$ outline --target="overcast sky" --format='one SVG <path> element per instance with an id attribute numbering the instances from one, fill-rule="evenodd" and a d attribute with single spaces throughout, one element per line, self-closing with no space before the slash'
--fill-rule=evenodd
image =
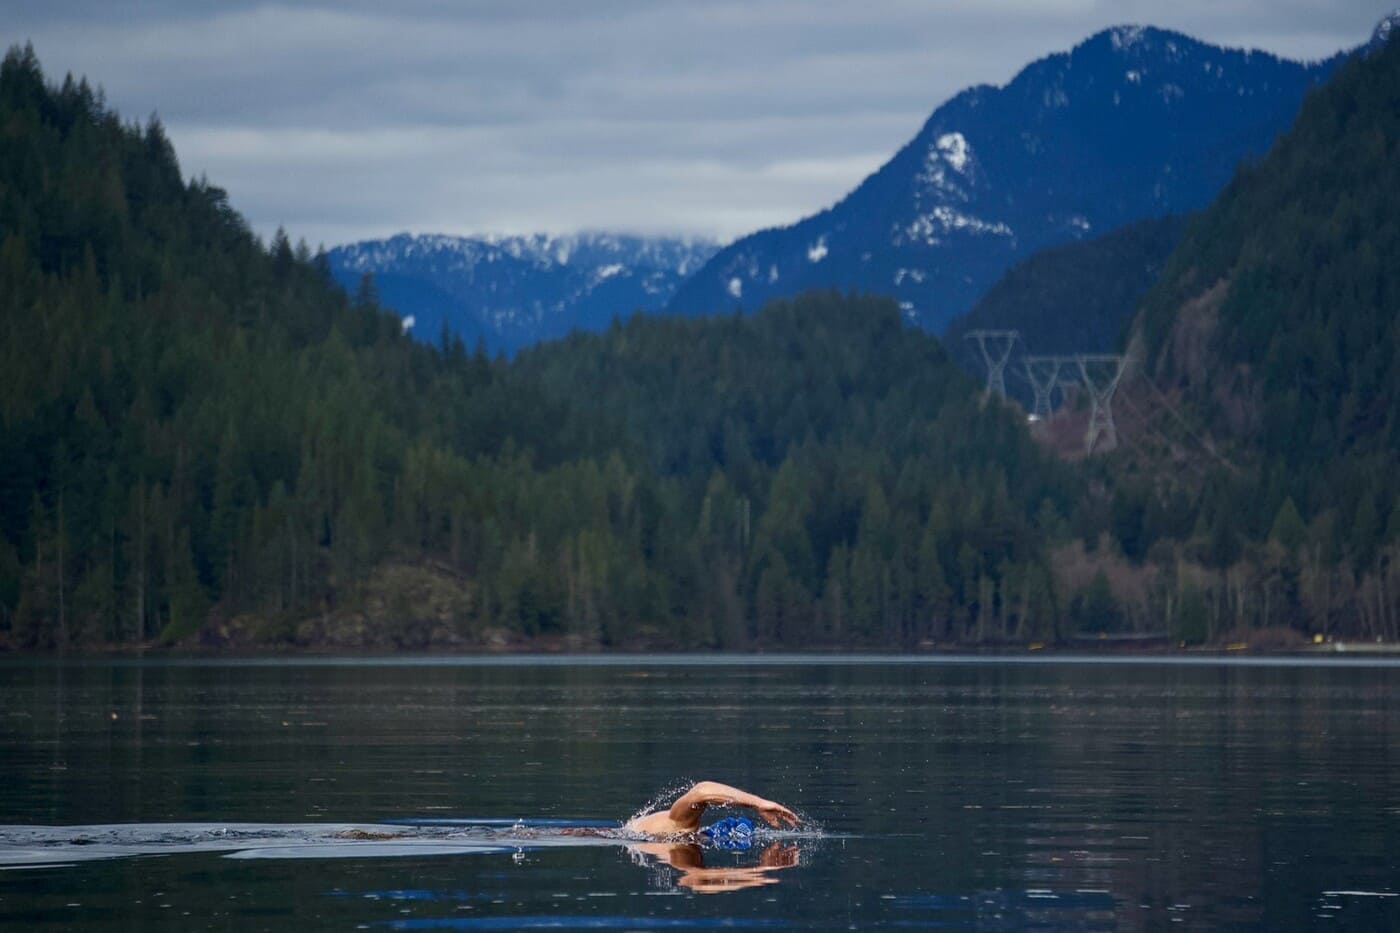
<path id="1" fill-rule="evenodd" d="M 894 153 L 941 102 L 971 83 L 1005 84 L 1025 64 L 1114 24 L 1141 23 L 1172 28 L 1217 44 L 1258 48 L 1295 58 L 1318 58 L 1362 43 L 1398 0 L 541 0 L 276 3 L 193 0 L 0 0 L 0 37 L 7 46 L 31 39 L 48 75 L 86 74 L 129 121 L 159 112 L 188 175 L 207 174 L 265 237 L 282 224 L 293 238 L 328 245 L 400 232 L 505 233 L 599 229 L 733 236 L 793 220 L 829 205 Z"/>

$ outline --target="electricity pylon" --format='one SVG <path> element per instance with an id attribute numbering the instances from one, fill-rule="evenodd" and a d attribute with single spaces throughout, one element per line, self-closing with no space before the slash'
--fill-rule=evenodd
<path id="1" fill-rule="evenodd" d="M 1102 440 L 1102 449 L 1111 450 L 1117 446 L 1117 435 L 1111 407 L 1111 402 L 1130 358 L 1123 355 L 1093 354 L 1081 354 L 1074 357 L 1079 369 L 1083 382 L 1090 395 L 1091 411 L 1086 438 L 1086 455 L 1091 455 Z M 1098 373 L 1097 381 L 1092 373 Z"/>
<path id="2" fill-rule="evenodd" d="M 1052 409 L 1052 397 L 1057 384 L 1061 365 L 1066 361 L 1066 357 L 1054 356 L 1025 356 L 1022 361 L 1027 379 L 1033 389 L 1034 397 L 1032 416 L 1039 419 L 1049 419 Z"/>
<path id="3" fill-rule="evenodd" d="M 1004 373 L 1019 332 L 1012 330 L 974 330 L 964 334 L 965 338 L 976 341 L 988 371 L 984 401 L 994 395 L 1005 399 L 1006 395 Z"/>

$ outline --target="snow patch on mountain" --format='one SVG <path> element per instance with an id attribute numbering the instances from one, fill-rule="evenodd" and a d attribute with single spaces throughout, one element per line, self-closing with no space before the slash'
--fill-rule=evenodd
<path id="1" fill-rule="evenodd" d="M 1110 29 L 1110 38 L 1113 48 L 1118 51 L 1131 49 L 1142 42 L 1146 34 L 1146 27 L 1139 25 L 1123 25 Z"/>
<path id="2" fill-rule="evenodd" d="M 912 310 L 921 325 L 937 330 L 975 301 L 1012 263 L 1034 251 L 1148 217 L 1197 209 L 1212 199 L 1242 159 L 1265 150 L 1295 111 L 1305 92 L 1330 74 L 1333 62 L 1292 63 L 1272 55 L 1222 48 L 1149 26 L 1119 26 L 1088 37 L 1072 49 L 1031 62 L 1007 85 L 970 87 L 935 110 L 909 143 L 835 205 L 794 224 L 760 231 L 727 247 L 679 288 L 667 309 L 682 314 L 714 313 L 739 305 L 753 311 L 767 301 L 811 288 L 857 288 L 890 295 Z"/>
<path id="3" fill-rule="evenodd" d="M 413 332 L 434 340 L 445 326 L 469 342 L 482 338 L 490 350 L 512 350 L 577 329 L 601 329 L 615 316 L 664 308 L 685 276 L 704 265 L 717 252 L 717 243 L 706 239 L 586 232 L 574 234 L 490 235 L 467 237 L 438 234 L 406 235 L 336 247 L 327 254 L 333 276 L 351 290 L 364 272 L 374 274 L 383 305 L 414 321 Z"/>
<path id="4" fill-rule="evenodd" d="M 951 132 L 940 135 L 936 141 L 936 147 L 938 151 L 953 170 L 960 173 L 964 173 L 971 157 L 971 149 L 962 133 L 956 132 Z"/>
<path id="5" fill-rule="evenodd" d="M 901 228 L 896 229 L 893 239 L 897 245 L 907 242 L 919 242 L 932 246 L 940 244 L 947 233 L 956 232 L 978 235 L 1014 236 L 1014 232 L 1006 223 L 985 220 L 960 212 L 946 204 L 934 207 L 926 213 L 917 216 Z"/>
<path id="6" fill-rule="evenodd" d="M 703 238 L 655 238 L 603 233 L 584 233 L 565 235 L 538 234 L 519 236 L 488 235 L 469 237 L 435 234 L 402 234 L 385 239 L 345 245 L 332 250 L 333 259 L 343 266 L 367 272 L 424 258 L 459 264 L 462 268 L 509 259 L 520 260 L 544 269 L 562 266 L 603 268 L 609 266 L 662 268 L 683 276 L 700 267 L 717 250 L 717 243 Z"/>
<path id="7" fill-rule="evenodd" d="M 950 132 L 939 136 L 927 150 L 921 170 L 916 176 L 916 196 L 920 202 L 927 200 L 942 203 L 949 201 L 966 202 L 970 197 L 968 186 L 975 182 L 972 148 L 962 133 Z"/>
<path id="8" fill-rule="evenodd" d="M 1376 26 L 1367 48 L 1373 49 L 1389 41 L 1392 36 L 1400 32 L 1400 8 L 1382 19 Z"/>

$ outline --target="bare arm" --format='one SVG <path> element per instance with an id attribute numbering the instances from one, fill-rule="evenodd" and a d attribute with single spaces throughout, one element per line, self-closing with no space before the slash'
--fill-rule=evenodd
<path id="1" fill-rule="evenodd" d="M 675 801 L 669 809 L 669 817 L 678 824 L 687 824 L 692 822 L 698 826 L 705 809 L 711 804 L 754 807 L 761 801 L 756 796 L 734 787 L 717 782 L 702 781 L 695 784 Z"/>
<path id="2" fill-rule="evenodd" d="M 650 813 L 630 821 L 625 828 L 632 831 L 657 836 L 694 832 L 698 829 L 705 809 L 711 804 L 744 806 L 752 809 L 771 826 L 780 827 L 785 823 L 789 826 L 795 826 L 800 822 L 796 814 L 781 804 L 717 782 L 703 781 L 692 786 L 667 809 Z"/>
<path id="3" fill-rule="evenodd" d="M 786 807 L 774 801 L 759 797 L 737 788 L 717 782 L 701 781 L 693 786 L 672 804 L 667 814 L 670 820 L 682 831 L 691 831 L 698 828 L 705 809 L 712 804 L 741 806 L 753 809 L 771 826 L 781 827 L 783 822 L 794 827 L 799 821 L 796 815 Z"/>

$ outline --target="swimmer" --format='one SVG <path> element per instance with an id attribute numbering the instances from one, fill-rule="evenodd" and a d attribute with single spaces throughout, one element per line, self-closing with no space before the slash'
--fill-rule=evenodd
<path id="1" fill-rule="evenodd" d="M 736 805 L 752 809 L 772 827 L 782 828 L 784 823 L 791 828 L 801 822 L 794 812 L 777 802 L 756 796 L 731 786 L 711 781 L 702 781 L 695 784 L 666 809 L 653 812 L 629 821 L 623 829 L 658 837 L 666 837 L 695 832 L 699 829 L 703 814 L 709 805 Z"/>

